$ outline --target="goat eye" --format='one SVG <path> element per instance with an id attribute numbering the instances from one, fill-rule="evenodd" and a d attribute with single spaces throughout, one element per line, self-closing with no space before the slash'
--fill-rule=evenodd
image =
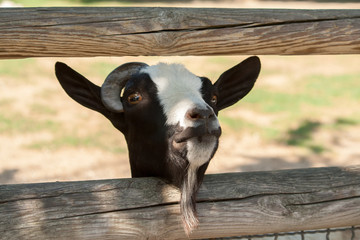
<path id="1" fill-rule="evenodd" d="M 142 99 L 142 97 L 140 93 L 136 92 L 137 93 L 134 93 L 128 96 L 128 102 L 131 104 L 135 104 L 139 103 Z"/>
<path id="2" fill-rule="evenodd" d="M 211 99 L 211 103 L 215 105 L 216 104 L 217 104 L 218 97 L 215 95 L 213 95 Z"/>

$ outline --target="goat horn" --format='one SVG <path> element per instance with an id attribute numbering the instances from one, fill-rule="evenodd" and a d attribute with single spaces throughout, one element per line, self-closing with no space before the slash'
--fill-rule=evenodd
<path id="1" fill-rule="evenodd" d="M 103 84 L 101 88 L 101 99 L 105 107 L 109 110 L 113 112 L 122 112 L 124 111 L 122 103 L 120 97 L 121 91 L 124 87 L 126 83 L 130 78 L 134 74 L 141 71 L 139 70 L 149 65 L 144 63 L 136 62 L 130 62 L 132 63 L 127 63 L 120 66 L 115 69 L 108 75 Z"/>

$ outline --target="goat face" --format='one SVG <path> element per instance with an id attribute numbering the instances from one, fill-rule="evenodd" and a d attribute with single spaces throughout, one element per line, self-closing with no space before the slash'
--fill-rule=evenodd
<path id="1" fill-rule="evenodd" d="M 214 85 L 208 78 L 195 76 L 181 65 L 160 63 L 154 66 L 149 66 L 143 63 L 127 63 L 115 69 L 106 79 L 101 88 L 95 85 L 63 63 L 57 63 L 55 67 L 57 78 L 68 95 L 81 104 L 102 114 L 110 120 L 114 126 L 124 134 L 128 145 L 131 170 L 133 177 L 142 177 L 153 176 L 163 178 L 181 189 L 181 210 L 185 229 L 187 233 L 197 226 L 198 221 L 196 216 L 195 203 L 195 197 L 210 160 L 217 149 L 221 130 L 217 117 L 219 111 L 235 103 L 245 96 L 252 88 L 260 71 L 260 60 L 256 57 L 251 57 L 223 73 Z"/>
<path id="2" fill-rule="evenodd" d="M 208 79 L 204 78 L 200 78 L 192 74 L 181 65 L 174 64 L 170 65 L 160 63 L 155 66 L 145 68 L 142 72 L 146 73 L 155 84 L 157 90 L 154 99 L 158 99 L 166 120 L 165 125 L 167 129 L 167 139 L 169 148 L 171 153 L 179 157 L 179 161 L 184 160 L 194 167 L 198 168 L 210 160 L 217 147 L 218 139 L 221 132 L 216 110 L 217 94 L 214 87 Z"/>

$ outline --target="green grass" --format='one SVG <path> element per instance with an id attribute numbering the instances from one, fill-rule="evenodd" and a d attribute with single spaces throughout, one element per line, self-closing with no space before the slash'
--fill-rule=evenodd
<path id="1" fill-rule="evenodd" d="M 250 93 L 243 101 L 243 103 L 247 103 L 249 105 L 257 105 L 257 109 L 265 113 L 278 113 L 286 111 L 286 112 L 295 113 L 299 112 L 299 108 L 300 109 L 307 106 L 328 106 L 332 103 L 328 99 L 315 97 L 314 95 L 307 94 L 303 92 L 294 93 L 290 93 L 282 92 L 278 90 L 268 90 L 264 88 L 259 88 Z"/>
<path id="2" fill-rule="evenodd" d="M 227 65 L 232 66 L 230 65 L 234 65 L 237 63 L 234 63 L 234 59 L 232 58 L 224 57 L 220 56 L 218 57 L 209 57 L 208 62 L 212 64 Z"/>
<path id="3" fill-rule="evenodd" d="M 312 116 L 320 117 L 323 110 L 330 109 L 339 108 L 341 109 L 350 106 L 357 106 L 360 98 L 360 88 L 358 82 L 360 78 L 360 74 L 354 74 L 350 75 L 332 76 L 333 77 L 314 75 L 302 80 L 301 83 L 296 86 L 296 90 L 285 90 L 273 89 L 262 86 L 256 86 L 242 101 L 235 105 L 235 107 L 240 107 L 259 112 L 265 114 L 282 115 L 283 119 L 287 121 L 298 121 L 303 118 Z"/>
<path id="4" fill-rule="evenodd" d="M 302 83 L 297 86 L 296 92 L 288 92 L 281 90 L 273 90 L 262 87 L 255 87 L 253 91 L 241 102 L 250 105 L 256 105 L 257 110 L 267 113 L 274 113 L 285 112 L 283 111 L 294 113 L 298 112 L 301 113 L 302 109 L 309 106 L 322 108 L 323 107 L 328 107 L 337 104 L 341 99 L 350 100 L 360 100 L 360 89 L 358 81 L 360 78 L 360 74 L 354 74 L 352 75 L 348 75 L 332 76 L 332 77 L 316 75 L 303 80 Z"/>
<path id="5" fill-rule="evenodd" d="M 5 114 L 0 112 L 0 134 L 15 134 L 32 133 L 44 130 L 55 131 L 60 128 L 60 124 L 54 121 L 50 120 L 39 120 L 29 117 L 23 115 L 19 113 L 9 113 Z"/>
<path id="6" fill-rule="evenodd" d="M 20 60 L 1 60 L 0 63 L 0 76 L 13 78 L 16 82 L 21 82 L 19 83 L 28 82 L 32 80 L 27 77 L 35 73 L 33 67 L 35 66 L 37 67 L 35 59 L 22 59 Z"/>
<path id="7" fill-rule="evenodd" d="M 259 128 L 256 125 L 244 120 L 240 118 L 236 118 L 225 116 L 224 117 L 221 113 L 219 116 L 219 120 L 223 126 L 223 124 L 225 125 L 234 131 L 240 132 L 241 131 Z"/>
<path id="8" fill-rule="evenodd" d="M 76 148 L 80 147 L 101 149 L 108 152 L 117 153 L 126 153 L 126 146 L 119 143 L 119 142 L 122 137 L 120 133 L 116 134 L 118 130 L 102 127 L 98 128 L 94 131 L 89 130 L 89 132 L 84 135 L 80 135 L 78 132 L 82 126 L 74 126 L 73 128 L 69 129 L 59 122 L 55 120 L 57 111 L 49 106 L 37 103 L 31 105 L 29 115 L 24 114 L 17 112 L 11 108 L 11 102 L 5 99 L 0 102 L 0 134 L 9 136 L 27 134 L 36 134 L 39 132 L 48 132 L 53 137 L 49 140 L 34 140 L 32 143 L 25 146 L 30 149 L 39 150 L 45 149 L 58 150 L 64 148 Z"/>
<path id="9" fill-rule="evenodd" d="M 281 133 L 278 128 L 265 126 L 260 126 L 252 122 L 239 118 L 232 117 L 226 116 L 220 113 L 219 115 L 219 119 L 221 126 L 232 129 L 231 130 L 231 134 L 235 133 L 238 134 L 244 134 L 242 133 L 249 132 L 253 133 L 255 132 L 261 135 L 261 137 L 265 139 L 263 140 L 268 140 L 272 141 L 280 136 Z"/>
<path id="10" fill-rule="evenodd" d="M 360 74 L 348 74 L 346 75 L 325 76 L 317 75 L 311 76 L 307 82 L 305 90 L 309 94 L 323 98 L 332 99 L 335 101 L 339 98 L 342 98 L 350 100 L 360 100 L 360 86 L 359 84 Z"/>
<path id="11" fill-rule="evenodd" d="M 93 140 L 90 136 L 82 137 L 77 136 L 73 135 L 65 135 L 61 136 L 56 136 L 54 139 L 45 141 L 37 141 L 27 146 L 32 149 L 47 149 L 56 150 L 65 147 L 92 147 L 96 146 L 96 141 Z"/>
<path id="12" fill-rule="evenodd" d="M 341 117 L 337 119 L 336 120 L 334 124 L 335 127 L 350 126 L 352 126 L 360 124 L 360 119 L 356 119 L 344 118 Z"/>
<path id="13" fill-rule="evenodd" d="M 356 111 L 351 115 L 343 115 L 342 109 L 345 109 L 350 106 L 359 106 L 360 94 L 360 89 L 358 81 L 360 78 L 360 74 L 347 74 L 343 75 L 328 76 L 318 75 L 310 75 L 306 79 L 302 79 L 295 89 L 273 89 L 266 86 L 257 86 L 240 102 L 232 108 L 245 109 L 260 113 L 261 115 L 278 116 L 271 126 L 262 126 L 239 119 L 228 117 L 220 117 L 221 121 L 234 132 L 240 133 L 249 130 L 258 134 L 266 141 L 275 142 L 296 147 L 305 148 L 309 150 L 314 154 L 321 154 L 329 150 L 321 143 L 314 140 L 317 131 L 329 131 L 340 130 L 360 124 L 360 115 Z M 338 114 L 332 114 L 327 124 L 322 122 L 323 113 L 331 109 L 339 109 Z M 294 124 L 299 127 L 293 128 Z"/>
<path id="14" fill-rule="evenodd" d="M 38 103 L 35 103 L 30 106 L 30 109 L 33 114 L 40 115 L 47 115 L 52 116 L 56 114 L 58 112 L 55 109 L 50 106 Z"/>
<path id="15" fill-rule="evenodd" d="M 104 62 L 94 62 L 89 65 L 89 71 L 87 71 L 87 75 L 91 76 L 95 76 L 101 79 L 105 79 L 108 74 L 117 67 L 120 65 Z"/>
<path id="16" fill-rule="evenodd" d="M 118 139 L 109 139 L 109 136 L 105 136 L 100 133 L 93 134 L 93 133 L 84 136 L 80 136 L 75 130 L 71 132 L 64 132 L 55 134 L 54 138 L 50 140 L 40 141 L 36 141 L 26 146 L 28 148 L 38 150 L 46 149 L 55 150 L 59 150 L 65 148 L 80 148 L 78 147 L 97 149 L 103 150 L 107 152 L 118 153 L 126 153 L 126 146 L 121 145 L 118 140 L 122 137 L 119 133 Z"/>

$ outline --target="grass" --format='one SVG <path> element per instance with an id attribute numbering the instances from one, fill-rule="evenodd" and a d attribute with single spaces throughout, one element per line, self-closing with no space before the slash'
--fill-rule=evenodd
<path id="1" fill-rule="evenodd" d="M 360 123 L 360 120 L 358 119 L 341 118 L 337 118 L 334 124 L 335 127 L 349 126 L 353 126 L 356 125 Z"/>
<path id="2" fill-rule="evenodd" d="M 23 59 L 19 60 L 2 60 L 0 66 L 0 76 L 6 77 L 10 77 L 17 82 L 23 83 L 24 82 L 28 82 L 32 80 L 27 77 L 36 73 L 33 68 L 33 67 L 36 63 L 36 59 Z M 39 70 L 41 73 L 41 69 L 36 69 Z"/>
<path id="3" fill-rule="evenodd" d="M 255 129 L 259 127 L 252 123 L 251 123 L 240 118 L 236 118 L 232 117 L 224 116 L 220 114 L 219 119 L 222 125 L 224 124 L 232 130 L 236 132 L 245 131 L 243 130 Z"/>
<path id="4" fill-rule="evenodd" d="M 30 106 L 30 108 L 31 112 L 38 115 L 47 115 L 52 116 L 56 114 L 58 112 L 55 109 L 50 106 L 43 104 L 39 103 L 35 103 Z"/>
<path id="5" fill-rule="evenodd" d="M 314 142 L 312 138 L 313 138 L 313 136 L 316 132 L 321 126 L 321 122 L 306 120 L 300 124 L 300 126 L 294 129 L 290 129 L 288 132 L 288 137 L 285 141 L 287 145 L 291 146 L 295 146 L 307 148 L 316 154 L 320 154 L 326 150 L 326 148 L 320 144 Z"/>
<path id="6" fill-rule="evenodd" d="M 309 150 L 314 154 L 321 154 L 329 150 L 323 143 L 314 140 L 318 131 L 329 131 L 342 130 L 360 124 L 360 117 L 357 113 L 344 115 L 344 109 L 359 106 L 360 94 L 360 89 L 358 81 L 360 77 L 359 73 L 339 75 L 329 76 L 316 74 L 307 76 L 298 83 L 295 91 L 292 89 L 274 89 L 264 85 L 256 86 L 249 95 L 240 102 L 234 106 L 237 109 L 258 112 L 262 116 L 278 116 L 271 126 L 264 126 L 258 125 L 240 118 L 220 117 L 221 121 L 234 132 L 240 133 L 249 131 L 256 132 L 262 137 L 264 141 L 276 142 L 290 146 L 304 148 Z M 337 114 L 332 114 L 325 123 L 322 121 L 324 112 L 335 112 L 329 109 L 338 109 Z M 271 70 L 267 74 L 273 74 Z M 267 72 L 262 74 L 266 76 Z"/>
<path id="7" fill-rule="evenodd" d="M 299 109 L 308 105 L 315 106 L 328 106 L 332 103 L 324 98 L 320 98 L 313 95 L 307 94 L 303 92 L 292 93 L 282 92 L 278 90 L 270 90 L 263 88 L 259 88 L 251 93 L 243 102 L 252 105 L 258 105 L 258 110 L 265 113 L 277 113 L 285 111 L 295 114 L 299 112 Z"/>
<path id="8" fill-rule="evenodd" d="M 325 147 L 323 143 L 314 139 L 318 131 L 325 131 L 329 132 L 334 131 L 341 131 L 348 127 L 355 126 L 360 124 L 360 119 L 356 118 L 348 118 L 340 117 L 333 120 L 333 122 L 327 123 L 322 123 L 318 121 L 308 120 L 304 120 L 298 127 L 288 130 L 286 138 L 281 141 L 290 146 L 300 147 L 309 149 L 312 153 L 316 154 L 320 154 L 330 150 Z"/>
<path id="9" fill-rule="evenodd" d="M 50 120 L 39 120 L 32 118 L 27 117 L 19 113 L 9 113 L 5 114 L 0 112 L 0 134 L 6 134 L 10 135 L 17 134 L 32 133 L 41 131 L 45 130 L 50 131 L 55 131 L 60 128 L 60 124 L 54 121 Z"/>
<path id="10" fill-rule="evenodd" d="M 90 64 L 90 66 L 89 70 L 87 74 L 90 76 L 95 76 L 101 79 L 105 79 L 108 74 L 117 67 L 119 66 L 116 64 L 104 62 L 94 62 Z"/>
<path id="11" fill-rule="evenodd" d="M 219 116 L 219 120 L 221 125 L 225 130 L 228 129 L 230 130 L 231 134 L 257 133 L 258 134 L 266 141 L 273 141 L 278 138 L 279 138 L 281 133 L 280 129 L 274 127 L 262 126 L 244 119 L 237 117 L 231 117 L 220 113 Z M 226 131 L 225 134 L 229 134 Z"/>
<path id="12" fill-rule="evenodd" d="M 116 139 L 111 139 L 109 142 L 109 136 L 101 136 L 101 133 L 93 134 L 88 134 L 84 136 L 80 136 L 75 130 L 71 132 L 64 132 L 55 134 L 54 138 L 50 140 L 40 141 L 36 141 L 26 146 L 27 148 L 35 150 L 41 150 L 45 149 L 50 150 L 60 150 L 64 148 L 80 148 L 78 147 L 86 148 L 99 149 L 107 152 L 116 153 L 126 153 L 126 147 L 120 144 Z M 120 133 L 117 138 L 119 139 L 121 138 Z"/>
<path id="13" fill-rule="evenodd" d="M 321 108 L 335 106 L 343 101 L 356 101 L 360 99 L 360 88 L 357 80 L 360 79 L 360 74 L 351 74 L 347 75 L 326 76 L 318 75 L 311 75 L 300 84 L 297 87 L 296 92 L 289 92 L 282 90 L 270 90 L 264 87 L 255 88 L 242 102 L 247 104 L 248 106 L 255 105 L 259 111 L 266 113 L 277 113 L 285 111 L 294 114 L 303 115 L 305 110 L 306 112 L 309 107 Z"/>
<path id="14" fill-rule="evenodd" d="M 360 100 L 360 89 L 358 81 L 360 78 L 360 73 L 358 74 L 348 74 L 342 75 L 328 76 L 314 75 L 310 77 L 306 85 L 306 89 L 305 90 L 314 96 L 320 96 L 323 98 L 334 99 L 334 101 L 340 98 L 351 100 Z"/>

